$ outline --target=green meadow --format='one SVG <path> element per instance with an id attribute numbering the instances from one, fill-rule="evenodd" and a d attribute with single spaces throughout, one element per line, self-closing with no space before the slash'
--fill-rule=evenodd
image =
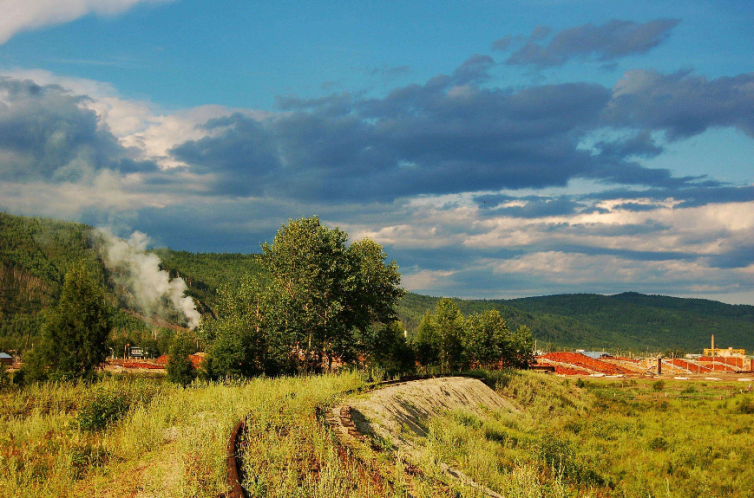
<path id="1" fill-rule="evenodd" d="M 251 496 L 482 496 L 480 490 L 451 478 L 441 469 L 449 465 L 505 497 L 754 497 L 754 435 L 754 397 L 745 383 L 631 380 L 574 381 L 535 372 L 486 372 L 486 382 L 521 409 L 519 413 L 489 410 L 481 416 L 460 409 L 426 420 L 427 435 L 415 439 L 422 453 L 411 461 L 398 457 L 390 441 L 369 439 L 342 445 L 317 415 L 317 411 L 348 399 L 343 392 L 366 385 L 365 373 L 354 373 L 254 379 L 240 382 L 194 383 L 185 388 L 164 382 L 159 378 L 110 377 L 93 384 L 48 383 L 7 390 L 0 395 L 0 496 L 159 496 L 192 497 L 217 496 L 227 491 L 225 460 L 227 439 L 235 423 L 245 417 L 249 427 L 244 446 L 245 487 Z"/>

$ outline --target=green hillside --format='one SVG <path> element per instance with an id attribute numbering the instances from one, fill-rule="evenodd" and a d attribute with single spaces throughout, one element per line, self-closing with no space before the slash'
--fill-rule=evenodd
<path id="1" fill-rule="evenodd" d="M 531 312 L 514 307 L 503 301 L 493 300 L 471 300 L 453 299 L 465 315 L 490 309 L 498 310 L 512 329 L 522 325 L 530 327 L 540 347 L 568 347 L 572 348 L 581 347 L 600 348 L 618 345 L 624 348 L 640 348 L 641 344 L 567 317 L 554 315 L 544 311 Z M 433 310 L 440 298 L 407 293 L 397 309 L 400 320 L 411 334 L 415 332 L 423 315 L 428 311 Z"/>
<path id="2" fill-rule="evenodd" d="M 498 309 L 511 326 L 528 325 L 543 349 L 549 342 L 554 347 L 566 347 L 592 349 L 618 349 L 640 351 L 652 351 L 678 348 L 698 352 L 710 344 L 710 335 L 715 333 L 717 345 L 754 350 L 754 306 L 727 304 L 708 300 L 679 298 L 631 293 L 610 296 L 587 294 L 558 295 L 505 300 L 455 300 L 464 313 L 492 309 Z M 399 310 L 400 317 L 409 330 L 415 330 L 423 314 L 434 307 L 439 298 L 409 294 L 404 299 Z"/>
<path id="3" fill-rule="evenodd" d="M 744 348 L 750 351 L 754 348 L 754 306 L 740 305 L 731 305 L 709 300 L 676 298 L 664 296 L 644 295 L 636 293 L 625 293 L 611 296 L 587 294 L 562 295 L 526 298 L 507 301 L 507 304 L 534 314 L 549 313 L 569 318 L 616 336 L 622 337 L 628 342 L 634 342 L 652 348 L 680 347 L 689 350 L 699 350 L 710 345 L 710 334 L 715 334 L 717 344 L 722 347 Z"/>
<path id="4" fill-rule="evenodd" d="M 92 226 L 50 219 L 13 216 L 0 212 L 0 349 L 24 349 L 33 345 L 40 333 L 45 317 L 45 310 L 57 303 L 66 272 L 77 263 L 83 263 L 106 290 L 106 295 L 114 312 L 113 320 L 116 328 L 123 330 L 143 330 L 147 328 L 144 323 L 118 306 L 119 300 L 114 287 L 102 262 L 93 248 L 90 233 Z"/>
<path id="5" fill-rule="evenodd" d="M 189 287 L 187 294 L 194 298 L 201 313 L 212 313 L 216 301 L 217 291 L 220 287 L 227 284 L 234 285 L 245 275 L 252 275 L 257 274 L 261 271 L 256 254 L 222 253 L 192 253 L 184 251 L 176 251 L 166 248 L 160 248 L 153 251 L 162 260 L 162 268 L 170 273 L 171 278 L 181 277 Z"/>
<path id="6" fill-rule="evenodd" d="M 497 309 L 513 329 L 524 324 L 531 328 L 540 348 L 566 348 L 656 350 L 675 348 L 697 351 L 709 344 L 709 335 L 714 333 L 720 346 L 754 349 L 754 306 L 735 306 L 713 301 L 626 293 L 613 296 L 589 294 L 560 295 L 509 300 L 455 300 L 464 314 L 491 309 Z M 113 307 L 117 308 L 116 327 L 121 330 L 146 330 L 150 327 L 126 310 L 121 288 L 115 284 L 95 250 L 90 236 L 91 226 L 48 219 L 13 216 L 0 212 L 0 349 L 11 349 L 29 346 L 38 335 L 44 319 L 44 310 L 56 303 L 65 273 L 76 262 L 83 261 L 105 288 Z M 212 314 L 219 286 L 236 283 L 242 276 L 260 272 L 256 254 L 193 253 L 162 248 L 153 251 L 162 259 L 162 268 L 185 280 L 200 312 Z M 407 330 L 413 335 L 424 313 L 434 309 L 439 298 L 408 293 L 399 304 L 398 315 Z"/>

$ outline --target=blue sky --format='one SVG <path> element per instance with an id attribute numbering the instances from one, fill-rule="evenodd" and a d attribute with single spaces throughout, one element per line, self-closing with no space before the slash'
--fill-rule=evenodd
<path id="1" fill-rule="evenodd" d="M 355 238 L 372 236 L 400 263 L 408 289 L 432 294 L 492 298 L 568 292 L 640 292 L 709 297 L 729 302 L 754 304 L 754 10 L 749 2 L 571 2 L 278 2 L 170 0 L 5 1 L 4 10 L 13 13 L 0 21 L 0 208 L 12 213 L 55 216 L 110 227 L 122 234 L 143 230 L 158 244 L 186 250 L 255 252 L 288 217 L 318 215 L 327 223 L 345 228 Z"/>

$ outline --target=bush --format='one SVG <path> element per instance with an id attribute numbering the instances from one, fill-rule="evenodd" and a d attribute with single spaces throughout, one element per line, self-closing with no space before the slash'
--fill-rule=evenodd
<path id="1" fill-rule="evenodd" d="M 98 388 L 95 392 L 92 398 L 78 414 L 78 421 L 79 425 L 82 430 L 93 431 L 103 429 L 123 416 L 128 410 L 130 406 L 129 396 L 120 389 L 115 390 L 104 388 Z"/>
<path id="2" fill-rule="evenodd" d="M 158 393 L 159 389 L 156 385 L 142 382 L 136 382 L 129 385 L 99 385 L 93 388 L 91 396 L 86 400 L 84 405 L 78 414 L 77 419 L 80 429 L 87 431 L 95 431 L 103 429 L 119 420 L 134 406 L 147 403 Z"/>
<path id="3" fill-rule="evenodd" d="M 748 397 L 738 402 L 736 408 L 735 412 L 742 414 L 754 414 L 754 400 Z"/>
<path id="4" fill-rule="evenodd" d="M 11 382 L 10 376 L 6 370 L 6 365 L 0 362 L 0 391 L 10 386 Z"/>
<path id="5" fill-rule="evenodd" d="M 169 359 L 167 366 L 167 378 L 172 382 L 185 386 L 191 383 L 196 376 L 196 372 L 193 367 L 189 357 L 195 350 L 192 338 L 185 333 L 181 333 L 175 337 L 173 344 L 170 349 Z"/>
<path id="6" fill-rule="evenodd" d="M 665 389 L 665 381 L 661 380 L 657 380 L 659 381 L 655 381 L 652 385 L 652 388 L 655 392 L 659 392 Z"/>
<path id="7" fill-rule="evenodd" d="M 649 443 L 650 449 L 657 451 L 663 451 L 667 449 L 668 445 L 667 441 L 662 437 L 654 437 Z"/>

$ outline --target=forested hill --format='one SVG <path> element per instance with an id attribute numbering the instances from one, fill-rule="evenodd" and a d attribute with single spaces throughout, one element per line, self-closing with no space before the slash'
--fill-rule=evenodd
<path id="1" fill-rule="evenodd" d="M 93 245 L 92 227 L 84 224 L 41 218 L 14 216 L 0 212 L 0 350 L 30 347 L 39 335 L 44 319 L 45 310 L 56 304 L 61 290 L 65 274 L 72 266 L 83 262 L 105 289 L 106 296 L 115 312 L 114 321 L 117 331 L 127 334 L 145 332 L 152 327 L 137 317 L 138 310 L 127 310 L 125 290 L 114 282 Z M 188 293 L 194 298 L 201 313 L 211 313 L 215 302 L 217 289 L 224 283 L 234 284 L 242 275 L 258 272 L 255 255 L 232 254 L 197 254 L 167 249 L 153 250 L 162 259 L 162 267 L 174 277 L 180 275 L 189 285 Z"/>
<path id="2" fill-rule="evenodd" d="M 598 348 L 645 350 L 680 348 L 690 351 L 700 350 L 708 344 L 710 334 L 715 333 L 719 345 L 754 350 L 754 306 L 735 306 L 713 301 L 627 293 L 613 296 L 583 294 L 536 297 L 512 300 L 455 300 L 465 314 L 497 308 L 513 329 L 519 325 L 529 325 L 541 347 Z M 12 216 L 0 212 L 0 349 L 21 347 L 34 341 L 42 324 L 44 310 L 57 302 L 65 273 L 74 264 L 82 260 L 102 283 L 113 306 L 118 309 L 115 323 L 120 330 L 147 329 L 146 325 L 124 309 L 126 303 L 91 244 L 90 226 L 47 219 Z M 194 297 L 201 312 L 212 313 L 218 289 L 223 283 L 232 285 L 244 275 L 260 272 L 255 254 L 198 254 L 167 249 L 153 250 L 161 259 L 163 268 L 173 276 L 181 276 L 189 286 L 189 294 Z M 409 293 L 402 300 L 397 311 L 405 327 L 413 334 L 425 312 L 434 309 L 438 298 Z"/>
<path id="3" fill-rule="evenodd" d="M 526 298 L 507 301 L 508 305 L 534 314 L 549 313 L 569 318 L 612 334 L 628 338 L 651 348 L 678 347 L 690 350 L 699 350 L 710 345 L 710 334 L 715 334 L 717 346 L 724 347 L 744 348 L 750 351 L 754 348 L 754 305 L 731 305 L 711 300 L 678 298 L 629 292 L 610 296 L 587 294 L 560 295 Z"/>
<path id="4" fill-rule="evenodd" d="M 634 293 L 626 293 L 610 296 L 591 294 L 558 295 L 507 300 L 455 300 L 464 313 L 488 309 L 498 309 L 511 325 L 528 324 L 543 348 L 549 342 L 556 346 L 580 347 L 587 349 L 615 348 L 639 350 L 660 350 L 680 348 L 690 352 L 709 347 L 711 334 L 715 334 L 717 346 L 754 349 L 754 305 L 731 305 L 711 300 L 689 299 Z M 411 328 L 416 327 L 423 314 L 434 307 L 439 298 L 409 294 L 403 300 L 400 312 L 401 318 Z"/>

